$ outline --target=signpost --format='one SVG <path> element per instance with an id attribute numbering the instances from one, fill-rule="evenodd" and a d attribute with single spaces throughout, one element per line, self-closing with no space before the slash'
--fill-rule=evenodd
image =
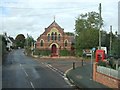
<path id="1" fill-rule="evenodd" d="M 93 71 L 93 54 L 95 50 L 95 48 L 92 48 L 91 53 L 91 79 L 92 81 Z"/>

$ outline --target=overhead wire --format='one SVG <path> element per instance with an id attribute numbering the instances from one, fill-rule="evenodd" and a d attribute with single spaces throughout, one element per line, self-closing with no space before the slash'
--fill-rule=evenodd
<path id="1" fill-rule="evenodd" d="M 61 7 L 61 8 L 55 8 L 54 6 L 53 8 L 25 8 L 25 7 L 23 7 L 21 8 L 21 7 L 2 7 L 1 5 L 0 8 L 22 9 L 25 10 L 25 9 L 28 9 L 29 10 L 30 9 L 30 10 L 34 10 L 34 9 L 37 10 L 37 9 L 42 9 L 42 10 L 50 10 L 51 9 L 53 12 L 45 12 L 45 13 L 36 14 L 36 15 L 34 14 L 33 15 L 21 15 L 20 17 L 32 17 L 32 16 L 50 15 L 50 14 L 54 14 L 54 13 L 66 13 L 66 12 L 72 12 L 77 10 L 80 10 L 79 7 Z M 53 11 L 57 9 L 57 10 L 60 10 L 60 11 Z M 8 17 L 13 17 L 13 16 L 8 16 Z M 62 11 L 61 10 L 62 10 Z"/>

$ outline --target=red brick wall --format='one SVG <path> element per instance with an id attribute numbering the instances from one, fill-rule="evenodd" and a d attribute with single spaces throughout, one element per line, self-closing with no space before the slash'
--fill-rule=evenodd
<path id="1" fill-rule="evenodd" d="M 107 86 L 111 88 L 120 88 L 120 80 L 107 75 L 97 72 L 97 63 L 94 63 L 93 68 L 93 80 L 94 80 Z"/>
<path id="2" fill-rule="evenodd" d="M 45 28 L 45 32 L 44 30 L 43 34 L 39 35 L 41 36 L 37 39 L 36 46 L 36 48 L 41 49 L 49 49 L 50 45 L 50 44 L 55 43 L 57 43 L 60 48 L 61 46 L 61 50 L 65 48 L 68 50 L 71 50 L 71 42 L 70 38 L 71 40 L 70 36 L 68 36 L 64 34 L 64 30 L 57 25 L 55 27 L 53 23 L 52 25 L 51 25 L 47 28 Z M 57 28 L 55 29 L 59 30 L 59 32 L 61 35 L 61 39 L 59 42 L 58 39 L 54 41 L 50 39 L 49 43 L 48 40 L 47 33 L 51 31 L 52 28 Z M 44 44 L 42 48 L 40 45 L 40 40 L 43 39 L 44 40 Z M 65 47 L 64 43 L 64 39 L 65 41 L 67 38 L 68 42 L 68 43 L 66 47 Z"/>

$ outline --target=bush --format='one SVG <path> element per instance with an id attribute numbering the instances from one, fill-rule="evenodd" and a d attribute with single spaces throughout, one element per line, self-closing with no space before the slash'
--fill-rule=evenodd
<path id="1" fill-rule="evenodd" d="M 69 51 L 65 49 L 64 50 L 60 50 L 60 53 L 59 51 L 60 56 L 70 56 L 70 51 Z"/>
<path id="2" fill-rule="evenodd" d="M 30 47 L 25 47 L 25 52 L 28 54 L 26 55 L 31 55 L 32 52 Z"/>
<path id="3" fill-rule="evenodd" d="M 35 49 L 34 51 L 34 55 L 44 56 L 48 56 L 52 53 L 51 52 L 50 50 L 43 50 Z"/>
<path id="4" fill-rule="evenodd" d="M 105 68 L 107 64 L 106 63 L 106 62 L 100 60 L 98 63 L 99 66 L 104 66 Z"/>
<path id="5" fill-rule="evenodd" d="M 76 50 L 76 54 L 74 54 L 78 57 L 82 57 L 83 53 L 82 50 Z"/>

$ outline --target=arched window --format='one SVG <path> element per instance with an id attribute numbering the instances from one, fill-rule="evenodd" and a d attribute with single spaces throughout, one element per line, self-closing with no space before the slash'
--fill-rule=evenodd
<path id="1" fill-rule="evenodd" d="M 57 32 L 55 32 L 55 40 L 57 40 Z"/>
<path id="2" fill-rule="evenodd" d="M 48 43 L 50 40 L 50 34 L 48 34 Z"/>
<path id="3" fill-rule="evenodd" d="M 66 39 L 65 43 L 65 47 L 66 47 L 68 43 Z"/>
<path id="4" fill-rule="evenodd" d="M 40 45 L 42 48 L 44 43 L 42 39 L 40 42 Z"/>
<path id="5" fill-rule="evenodd" d="M 58 36 L 58 41 L 60 41 L 60 33 Z"/>
<path id="6" fill-rule="evenodd" d="M 54 33 L 52 31 L 51 36 L 51 40 L 54 40 Z"/>

